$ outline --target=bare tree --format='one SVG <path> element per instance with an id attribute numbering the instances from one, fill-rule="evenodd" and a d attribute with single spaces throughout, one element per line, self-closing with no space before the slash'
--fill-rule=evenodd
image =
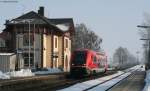
<path id="1" fill-rule="evenodd" d="M 97 51 L 99 51 L 101 49 L 100 44 L 102 43 L 102 39 L 92 31 L 86 27 L 86 25 L 82 23 L 83 24 L 77 24 L 75 28 L 76 28 L 75 35 L 73 37 L 72 48 L 73 50 L 78 49 L 84 49 L 82 48 L 91 49 Z"/>
<path id="2" fill-rule="evenodd" d="M 124 48 L 120 47 L 117 49 L 116 50 L 114 54 L 114 61 L 116 61 L 117 65 L 121 67 L 127 60 L 124 60 L 128 57 L 125 55 L 127 55 Z"/>
<path id="3" fill-rule="evenodd" d="M 127 49 L 127 48 L 120 47 L 118 48 L 117 48 L 113 56 L 113 62 L 115 63 L 115 67 L 116 66 L 119 68 L 124 68 L 122 69 L 126 68 L 136 65 L 137 63 L 136 57 L 131 54 Z"/>

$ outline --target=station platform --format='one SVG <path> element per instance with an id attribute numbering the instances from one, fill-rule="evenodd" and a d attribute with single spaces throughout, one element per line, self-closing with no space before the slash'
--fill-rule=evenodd
<path id="1" fill-rule="evenodd" d="M 136 71 L 134 72 L 128 77 L 114 86 L 108 91 L 142 91 L 143 89 L 145 84 L 144 81 L 146 73 L 145 71 Z"/>

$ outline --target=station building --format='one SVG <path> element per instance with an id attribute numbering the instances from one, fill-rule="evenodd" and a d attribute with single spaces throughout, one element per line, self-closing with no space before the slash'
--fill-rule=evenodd
<path id="1" fill-rule="evenodd" d="M 0 44 L 1 42 L 0 51 L 2 53 L 15 53 L 16 55 L 16 60 L 15 64 L 17 68 L 21 69 L 22 68 L 36 68 L 34 67 L 43 68 L 47 67 L 56 68 L 60 68 L 64 70 L 65 71 L 69 71 L 70 67 L 71 46 L 72 34 L 73 36 L 75 30 L 74 27 L 73 19 L 71 18 L 48 18 L 44 16 L 44 7 L 40 7 L 38 11 L 38 12 L 31 11 L 16 18 L 11 20 L 6 20 L 5 24 L 6 28 L 4 29 L 0 35 Z"/>

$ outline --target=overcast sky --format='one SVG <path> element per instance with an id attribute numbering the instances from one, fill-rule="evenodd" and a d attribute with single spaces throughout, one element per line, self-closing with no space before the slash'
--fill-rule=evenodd
<path id="1" fill-rule="evenodd" d="M 0 0 L 0 29 L 1 31 L 4 27 L 3 25 L 6 19 L 10 19 L 15 18 L 19 16 L 32 10 L 37 11 L 39 6 L 44 6 L 45 8 L 45 16 L 49 17 L 50 18 L 68 18 L 72 17 L 74 21 L 75 24 L 80 23 L 84 23 L 88 26 L 87 27 L 94 31 L 101 37 L 102 37 L 103 41 L 102 45 L 104 50 L 106 51 L 109 57 L 114 53 L 115 49 L 119 47 L 120 46 L 126 47 L 131 53 L 136 54 L 136 50 L 142 52 L 142 42 L 139 40 L 140 38 L 138 31 L 137 25 L 142 23 L 144 19 L 144 13 L 150 13 L 150 0 L 18 0 L 18 3 L 10 3 L 12 2 L 7 3 L 1 2 L 4 0 Z"/>

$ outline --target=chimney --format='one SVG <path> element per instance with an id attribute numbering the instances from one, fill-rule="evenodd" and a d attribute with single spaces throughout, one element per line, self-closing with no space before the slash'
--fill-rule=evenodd
<path id="1" fill-rule="evenodd" d="M 38 14 L 42 16 L 44 16 L 44 7 L 39 7 Z"/>
<path id="2" fill-rule="evenodd" d="M 8 21 L 7 19 L 5 24 L 8 24 L 9 23 L 9 19 Z"/>

